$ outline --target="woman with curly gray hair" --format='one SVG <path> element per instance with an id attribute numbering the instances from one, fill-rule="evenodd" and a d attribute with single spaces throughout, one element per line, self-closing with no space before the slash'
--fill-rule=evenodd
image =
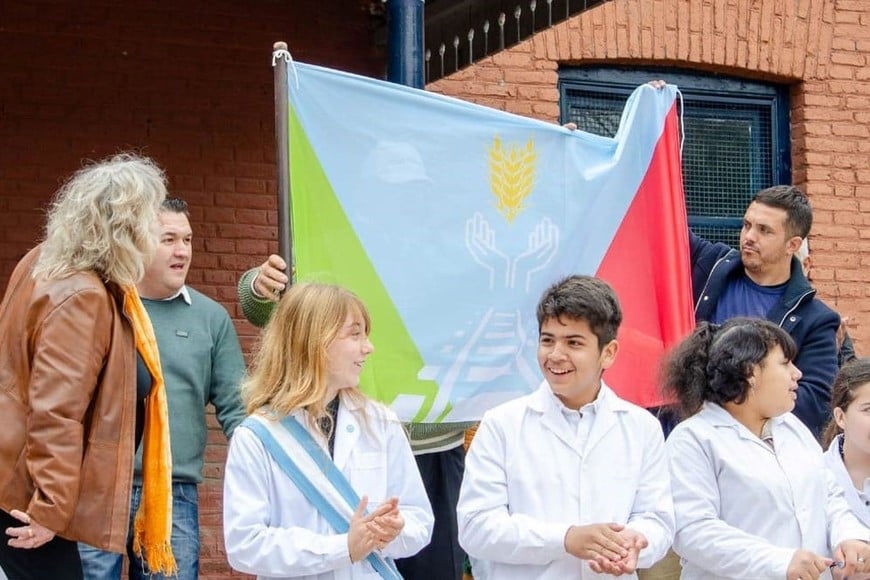
<path id="1" fill-rule="evenodd" d="M 139 348 L 151 330 L 138 315 L 135 287 L 156 247 L 155 226 L 159 207 L 166 195 L 165 174 L 151 160 L 133 155 L 120 155 L 79 169 L 59 190 L 49 211 L 44 241 L 25 255 L 13 272 L 0 308 L 0 413 L 5 425 L 0 431 L 0 527 L 6 535 L 0 542 L 0 566 L 11 578 L 82 578 L 76 540 L 116 551 L 122 551 L 126 540 L 132 480 L 137 398 L 137 348 L 146 363 L 153 352 Z M 155 379 L 139 391 L 150 397 L 159 382 L 159 364 Z"/>

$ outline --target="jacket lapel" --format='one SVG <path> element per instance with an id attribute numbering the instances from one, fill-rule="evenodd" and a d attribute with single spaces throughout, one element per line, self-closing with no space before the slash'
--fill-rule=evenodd
<path id="1" fill-rule="evenodd" d="M 587 455 L 604 439 L 607 434 L 617 423 L 617 414 L 625 411 L 620 404 L 620 400 L 616 398 L 612 391 L 602 382 L 601 389 L 598 396 L 598 407 L 596 412 L 596 416 L 591 428 L 584 452 Z"/>
<path id="2" fill-rule="evenodd" d="M 709 421 L 716 427 L 732 429 L 737 436 L 741 439 L 758 446 L 767 452 L 775 455 L 775 451 L 771 447 L 752 432 L 735 418 L 723 407 L 717 404 L 708 402 L 704 404 L 701 412 L 704 413 L 709 417 Z M 776 443 L 775 434 L 774 435 L 774 447 Z"/>
<path id="3" fill-rule="evenodd" d="M 550 432 L 560 441 L 577 454 L 582 456 L 582 450 L 578 449 L 576 443 L 576 439 L 573 434 L 568 431 L 566 419 L 562 415 L 561 410 L 557 404 L 547 382 L 545 380 L 536 392 L 531 395 L 529 399 L 529 407 L 534 411 L 540 414 L 540 418 L 543 429 Z"/>

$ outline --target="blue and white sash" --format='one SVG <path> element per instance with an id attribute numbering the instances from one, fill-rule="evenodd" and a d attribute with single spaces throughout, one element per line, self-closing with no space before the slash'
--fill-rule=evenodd
<path id="1" fill-rule="evenodd" d="M 290 415 L 279 422 L 285 429 L 278 429 L 278 423 L 253 415 L 247 418 L 242 424 L 256 434 L 272 457 L 305 497 L 338 533 L 348 533 L 350 520 L 360 501 L 358 495 L 330 457 L 296 418 Z M 372 551 L 366 559 L 384 580 L 402 580 L 392 560 Z M 302 447 L 306 453 L 294 453 L 292 458 L 284 448 Z"/>

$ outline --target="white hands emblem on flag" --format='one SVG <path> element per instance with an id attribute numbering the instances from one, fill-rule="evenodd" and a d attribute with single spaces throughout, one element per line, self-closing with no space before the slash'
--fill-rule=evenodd
<path id="1" fill-rule="evenodd" d="M 489 288 L 494 291 L 497 287 L 511 289 L 516 288 L 518 277 L 523 285 L 523 290 L 526 294 L 530 289 L 532 277 L 535 273 L 544 269 L 555 257 L 559 247 L 559 228 L 546 217 L 541 220 L 529 235 L 527 249 L 512 258 L 497 247 L 495 231 L 481 213 L 476 213 L 466 223 L 466 246 L 474 261 L 481 265 L 489 274 Z"/>

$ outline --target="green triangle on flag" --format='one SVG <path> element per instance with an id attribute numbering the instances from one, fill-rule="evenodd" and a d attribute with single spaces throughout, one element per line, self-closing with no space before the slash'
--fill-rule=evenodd
<path id="1" fill-rule="evenodd" d="M 436 381 L 419 379 L 418 374 L 425 364 L 420 353 L 345 213 L 291 105 L 290 112 L 290 138 L 293 245 L 296 264 L 297 281 L 315 281 L 342 285 L 357 294 L 367 306 L 372 320 L 370 339 L 376 348 L 364 368 L 360 387 L 370 397 L 389 406 L 400 395 L 415 395 L 423 398 L 413 422 L 423 421 L 434 403 L 438 388 Z M 447 415 L 449 407 L 438 419 Z"/>

